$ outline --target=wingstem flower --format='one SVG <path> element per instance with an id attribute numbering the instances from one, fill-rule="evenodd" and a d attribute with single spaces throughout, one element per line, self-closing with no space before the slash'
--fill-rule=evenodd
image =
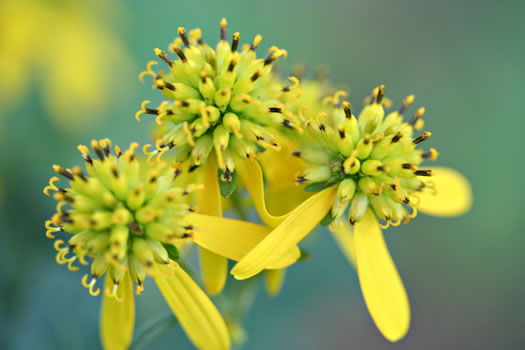
<path id="1" fill-rule="evenodd" d="M 88 264 L 87 258 L 91 258 L 91 278 L 87 273 L 82 279 L 82 283 L 94 297 L 102 292 L 95 284 L 105 273 L 104 299 L 101 314 L 101 327 L 102 343 L 106 349 L 120 349 L 128 346 L 132 337 L 134 317 L 133 289 L 132 282 L 136 285 L 136 292 L 140 295 L 147 274 L 152 275 L 170 307 L 193 343 L 200 349 L 226 349 L 231 347 L 226 327 L 222 318 L 210 300 L 174 260 L 178 259 L 177 244 L 190 240 L 207 248 L 217 235 L 223 239 L 210 246 L 215 252 L 234 260 L 238 260 L 263 239 L 270 230 L 262 226 L 194 213 L 195 209 L 187 203 L 187 196 L 192 192 L 201 189 L 202 185 L 188 185 L 184 189 L 173 185 L 173 180 L 179 176 L 179 169 L 165 162 L 141 165 L 134 152 L 139 146 L 134 142 L 127 151 L 122 152 L 118 146 L 111 150 L 111 140 L 105 139 L 91 144 L 96 156 L 92 158 L 87 147 L 82 145 L 78 147 L 86 163 L 87 174 L 79 167 L 67 169 L 57 165 L 53 166 L 55 172 L 68 180 L 70 188 L 57 187 L 58 177 L 53 177 L 43 192 L 57 199 L 57 212 L 46 222 L 47 236 L 52 239 L 61 232 L 67 232 L 73 235 L 67 242 L 58 238 L 54 245 L 57 251 L 56 259 L 59 264 L 67 264 L 70 270 L 78 270 L 74 263 Z M 294 262 L 297 257 L 290 255 L 275 264 L 274 268 L 282 268 Z M 241 232 L 245 240 L 234 245 L 224 238 L 238 236 Z"/>
<path id="2" fill-rule="evenodd" d="M 282 56 L 287 57 L 287 51 L 274 46 L 269 49 L 269 55 L 264 59 L 257 59 L 255 51 L 262 38 L 259 34 L 250 45 L 244 45 L 239 53 L 240 34 L 234 32 L 231 45 L 227 40 L 227 22 L 223 19 L 220 25 L 220 40 L 215 50 L 203 41 L 200 29 L 193 30 L 188 34 L 184 28 L 178 28 L 179 37 L 168 48 L 178 55 L 178 60 L 172 60 L 167 53 L 155 48 L 155 53 L 169 66 L 169 72 L 159 71 L 154 73 L 152 66 L 158 63 L 153 61 L 148 63 L 147 70 L 140 75 L 141 80 L 145 75 L 152 75 L 154 82 L 153 87 L 159 89 L 168 100 L 163 102 L 156 108 L 146 108 L 149 101 L 145 101 L 136 115 L 137 120 L 143 114 L 155 115 L 157 124 L 154 150 L 149 151 L 150 144 L 143 149 L 153 159 L 160 159 L 162 155 L 173 148 L 177 148 L 175 158 L 179 169 L 192 173 L 199 168 L 202 181 L 206 186 L 206 192 L 198 196 L 197 203 L 203 214 L 222 216 L 220 195 L 227 197 L 235 190 L 237 182 L 237 169 L 241 163 L 255 160 L 262 150 L 269 149 L 279 151 L 281 147 L 275 136 L 277 129 L 288 129 L 301 133 L 297 117 L 286 108 L 286 102 L 298 98 L 300 91 L 297 78 L 291 77 L 292 84 L 288 86 L 281 83 L 272 73 L 273 61 Z M 227 274 L 227 259 L 201 248 L 201 266 L 207 291 L 211 294 L 218 294 L 224 286 Z"/>
<path id="3" fill-rule="evenodd" d="M 306 200 L 289 214 L 284 221 L 233 267 L 231 273 L 238 279 L 245 279 L 257 273 L 288 249 L 303 239 L 321 220 L 335 232 L 334 237 L 350 261 L 356 264 L 362 291 L 370 313 L 377 326 L 387 339 L 394 341 L 401 339 L 408 330 L 410 319 L 408 299 L 403 285 L 386 247 L 380 228 L 406 223 L 416 216 L 417 208 L 428 213 L 443 216 L 459 215 L 467 211 L 471 204 L 470 186 L 464 177 L 447 168 L 419 169 L 420 164 L 426 159 L 435 160 L 438 152 L 433 149 L 427 151 L 419 150 L 418 145 L 430 137 L 430 133 L 415 134 L 423 125 L 422 116 L 425 109 L 419 108 L 408 122 L 403 122 L 403 114 L 413 101 L 413 96 L 407 97 L 398 111 L 391 112 L 385 118 L 383 106 L 384 85 L 376 89 L 358 118 L 353 115 L 349 102 L 329 109 L 317 116 L 308 118 L 305 123 L 306 131 L 318 141 L 318 147 L 308 147 L 293 154 L 313 165 L 296 176 L 297 183 L 308 183 L 307 190 L 318 193 Z M 345 222 L 355 225 L 353 235 Z M 378 219 L 386 221 L 384 225 L 378 223 Z"/>

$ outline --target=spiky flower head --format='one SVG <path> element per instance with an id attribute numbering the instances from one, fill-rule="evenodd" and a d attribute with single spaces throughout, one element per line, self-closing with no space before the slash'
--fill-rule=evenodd
<path id="1" fill-rule="evenodd" d="M 128 270 L 137 287 L 137 292 L 140 293 L 146 272 L 150 271 L 154 263 L 168 264 L 170 259 L 177 258 L 177 250 L 173 244 L 178 240 L 190 236 L 192 227 L 185 222 L 185 216 L 193 210 L 185 199 L 185 195 L 198 188 L 198 185 L 190 185 L 185 189 L 173 186 L 172 182 L 180 171 L 167 163 L 159 162 L 154 165 L 142 163 L 136 158 L 134 152 L 139 144 L 133 143 L 128 150 L 122 153 L 119 147 L 115 146 L 114 153 L 110 150 L 111 141 L 106 139 L 99 141 L 93 140 L 91 145 L 97 158 L 92 158 L 87 147 L 82 145 L 78 147 L 85 161 L 87 174 L 78 166 L 68 169 L 54 164 L 54 171 L 69 181 L 69 187 L 58 187 L 55 183 L 60 179 L 56 177 L 51 178 L 50 183 L 43 191 L 47 195 L 54 191 L 53 197 L 57 200 L 57 211 L 46 224 L 48 238 L 55 238 L 54 233 L 63 231 L 73 235 L 67 242 L 57 239 L 54 244 L 58 252 L 56 259 L 59 264 L 67 264 L 71 270 L 78 270 L 73 264 L 76 260 L 83 264 L 88 264 L 85 257 L 92 257 L 91 270 L 91 280 L 86 274 L 82 280 L 83 285 L 89 289 L 91 294 L 97 295 L 101 290 L 95 288 L 96 282 L 107 270 L 114 284 L 114 290 L 105 292 L 115 296 L 120 281 Z"/>
<path id="2" fill-rule="evenodd" d="M 338 186 L 337 193 L 328 222 L 332 221 L 332 229 L 343 223 L 341 220 L 348 209 L 348 222 L 353 224 L 361 220 L 369 206 L 379 218 L 395 225 L 416 215 L 413 199 L 418 197 L 413 195 L 429 184 L 421 179 L 432 175 L 432 171 L 418 168 L 425 158 L 433 160 L 439 155 L 433 148 L 426 152 L 418 148 L 419 144 L 430 137 L 430 132 L 425 132 L 414 137 L 414 131 L 422 128 L 423 124 L 422 116 L 424 112 L 423 108 L 418 109 L 408 122 L 403 121 L 403 115 L 414 99 L 413 95 L 406 97 L 400 109 L 385 116 L 384 107 L 384 85 L 374 90 L 366 105 L 357 118 L 353 115 L 349 102 L 335 105 L 316 117 L 308 119 L 305 124 L 306 132 L 318 141 L 319 147 L 308 147 L 294 154 L 313 166 L 299 174 L 296 180 L 300 183 L 308 183 L 306 191 L 317 191 L 330 186 Z"/>
<path id="3" fill-rule="evenodd" d="M 177 146 L 177 160 L 180 162 L 191 159 L 190 171 L 206 161 L 211 152 L 215 150 L 218 167 L 223 171 L 225 180 L 230 180 L 235 167 L 234 157 L 254 158 L 261 148 L 279 150 L 280 146 L 272 132 L 273 128 L 290 128 L 300 131 L 297 118 L 284 106 L 287 101 L 296 98 L 299 92 L 297 78 L 291 77 L 292 84 L 288 86 L 283 85 L 272 75 L 272 65 L 277 58 L 287 56 L 287 52 L 274 46 L 269 49 L 269 55 L 263 59 L 256 57 L 255 51 L 262 38 L 258 34 L 250 45 L 245 45 L 239 50 L 240 33 L 234 33 L 231 44 L 227 40 L 227 22 L 223 19 L 220 25 L 220 40 L 215 49 L 211 47 L 203 41 L 200 29 L 193 30 L 188 35 L 183 27 L 178 29 L 179 37 L 169 47 L 169 51 L 176 54 L 179 58 L 174 60 L 165 52 L 155 48 L 155 52 L 168 66 L 168 72 L 160 71 L 154 72 L 151 67 L 158 63 L 154 61 L 148 62 L 148 69 L 139 76 L 152 75 L 154 82 L 153 88 L 159 89 L 168 100 L 163 102 L 156 108 L 147 108 L 148 101 L 144 101 L 137 117 L 144 113 L 154 115 L 158 124 L 155 149 L 148 153 L 152 156 L 159 156 Z"/>

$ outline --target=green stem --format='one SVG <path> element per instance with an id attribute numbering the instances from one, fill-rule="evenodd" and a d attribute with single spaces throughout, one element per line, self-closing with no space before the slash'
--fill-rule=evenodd
<path id="1" fill-rule="evenodd" d="M 129 349 L 130 350 L 139 350 L 159 336 L 167 330 L 174 326 L 178 324 L 178 321 L 173 314 L 168 314 L 156 320 L 154 320 L 145 325 L 139 333 L 135 338 Z"/>

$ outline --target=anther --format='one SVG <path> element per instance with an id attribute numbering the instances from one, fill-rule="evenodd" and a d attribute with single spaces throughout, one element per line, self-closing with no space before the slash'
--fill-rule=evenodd
<path id="1" fill-rule="evenodd" d="M 186 31 L 183 27 L 179 27 L 178 29 L 178 33 L 182 40 L 186 48 L 188 48 L 190 47 L 190 43 L 187 36 Z"/>
<path id="2" fill-rule="evenodd" d="M 273 53 L 269 54 L 265 59 L 264 62 L 264 66 L 266 66 L 272 63 L 276 60 L 277 56 Z"/>
<path id="3" fill-rule="evenodd" d="M 392 137 L 391 143 L 395 143 L 399 141 L 403 136 L 399 131 L 393 138 Z"/>
<path id="4" fill-rule="evenodd" d="M 280 107 L 269 107 L 269 112 L 274 113 L 282 113 L 282 108 Z"/>
<path id="5" fill-rule="evenodd" d="M 256 36 L 253 41 L 253 42 L 250 47 L 250 50 L 254 51 L 258 46 L 260 43 L 262 39 L 262 36 L 260 35 L 256 35 Z"/>
<path id="6" fill-rule="evenodd" d="M 343 125 L 340 125 L 338 129 L 339 135 L 341 139 L 344 139 L 345 138 L 345 134 L 344 127 Z"/>
<path id="7" fill-rule="evenodd" d="M 80 178 L 85 182 L 87 182 L 87 178 L 82 171 L 80 167 L 76 166 L 72 169 L 74 175 L 79 177 Z"/>
<path id="8" fill-rule="evenodd" d="M 101 149 L 99 144 L 96 140 L 92 140 L 91 142 L 91 146 L 92 148 L 95 152 L 100 160 L 103 161 L 105 157 Z"/>
<path id="9" fill-rule="evenodd" d="M 238 47 L 240 36 L 239 32 L 237 32 L 233 34 L 232 44 L 231 49 L 232 52 L 236 52 L 236 51 Z"/>
<path id="10" fill-rule="evenodd" d="M 409 122 L 409 124 L 413 126 L 418 122 L 425 112 L 425 108 L 421 107 L 416 111 L 412 117 Z"/>
<path id="11" fill-rule="evenodd" d="M 184 53 L 180 47 L 176 46 L 175 45 L 174 50 L 182 62 L 187 62 L 187 59 Z"/>
<path id="12" fill-rule="evenodd" d="M 402 164 L 402 166 L 403 169 L 412 170 L 416 170 L 416 169 L 415 165 L 409 163 L 406 163 Z"/>
<path id="13" fill-rule="evenodd" d="M 345 101 L 343 103 L 343 107 L 345 114 L 345 115 L 347 119 L 351 119 L 352 117 L 351 107 L 349 102 Z"/>
<path id="14" fill-rule="evenodd" d="M 299 151 L 294 151 L 296 152 L 292 152 L 292 155 L 296 157 L 300 157 L 301 156 L 301 152 Z"/>
<path id="15" fill-rule="evenodd" d="M 229 65 L 227 70 L 229 71 L 227 72 L 233 72 L 234 69 L 237 63 L 237 60 L 233 57 Z"/>
<path id="16" fill-rule="evenodd" d="M 384 85 L 380 85 L 378 88 L 378 92 L 377 96 L 376 101 L 377 104 L 381 103 L 383 99 L 385 91 L 385 87 Z"/>
<path id="17" fill-rule="evenodd" d="M 296 180 L 298 184 L 299 183 L 300 184 L 305 182 L 308 180 L 303 176 L 298 176 Z"/>
<path id="18" fill-rule="evenodd" d="M 422 135 L 413 140 L 414 145 L 415 144 L 418 144 L 430 138 L 431 134 L 430 132 L 424 132 Z"/>
<path id="19" fill-rule="evenodd" d="M 227 20 L 224 18 L 223 18 L 220 23 L 220 39 L 226 41 L 227 39 Z"/>
<path id="20" fill-rule="evenodd" d="M 422 156 L 425 159 L 436 160 L 439 154 L 436 149 L 432 148 L 431 147 L 429 151 L 424 153 Z"/>
<path id="21" fill-rule="evenodd" d="M 417 170 L 413 173 L 417 176 L 431 176 L 433 175 L 432 170 L 428 169 L 430 170 Z"/>
<path id="22" fill-rule="evenodd" d="M 73 175 L 70 171 L 63 168 L 57 165 L 53 165 L 53 168 L 56 173 L 65 177 L 70 180 L 72 180 L 74 179 Z"/>
<path id="23" fill-rule="evenodd" d="M 414 95 L 408 95 L 403 101 L 403 103 L 399 110 L 398 109 L 398 114 L 402 115 L 409 106 L 413 103 L 414 99 Z"/>
<path id="24" fill-rule="evenodd" d="M 158 48 L 155 48 L 154 50 L 155 54 L 165 62 L 171 67 L 173 63 L 171 59 L 168 57 L 166 53 Z"/>
<path id="25" fill-rule="evenodd" d="M 260 77 L 262 76 L 263 72 L 262 70 L 259 70 L 253 74 L 251 78 L 251 81 L 254 82 Z M 278 113 L 280 113 L 279 111 Z"/>

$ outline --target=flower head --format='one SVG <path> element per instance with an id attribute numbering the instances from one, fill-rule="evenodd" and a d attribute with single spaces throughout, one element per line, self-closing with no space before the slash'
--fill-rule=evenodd
<path id="1" fill-rule="evenodd" d="M 140 292 L 147 271 L 156 263 L 167 264 L 170 258 L 170 252 L 177 250 L 173 245 L 177 239 L 191 235 L 192 226 L 185 222 L 185 216 L 193 210 L 183 196 L 199 187 L 191 184 L 186 189 L 170 186 L 178 171 L 165 163 L 161 163 L 142 169 L 133 151 L 139 146 L 134 143 L 123 153 L 116 146 L 113 154 L 110 148 L 111 142 L 106 139 L 99 141 L 93 140 L 91 145 L 98 159 L 92 158 L 87 147 L 82 145 L 78 147 L 86 163 L 87 175 L 78 167 L 67 169 L 57 165 L 53 166 L 55 172 L 69 180 L 70 188 L 60 188 L 54 184 L 59 178 L 53 177 L 45 191 L 47 195 L 51 189 L 55 191 L 53 196 L 58 202 L 57 211 L 46 225 L 49 227 L 48 236 L 54 231 L 64 231 L 73 234 L 66 245 L 61 239 L 56 241 L 55 246 L 58 250 L 57 259 L 59 263 L 67 263 L 71 266 L 76 259 L 84 263 L 87 256 L 95 256 L 91 266 L 91 279 L 84 275 L 83 284 L 94 294 L 98 294 L 100 289 L 95 289 L 95 282 L 108 270 L 117 289 L 120 280 L 128 269 Z M 72 252 L 73 257 L 67 257 Z"/>
<path id="2" fill-rule="evenodd" d="M 378 218 L 395 225 L 414 216 L 415 210 L 410 209 L 416 193 L 428 185 L 423 179 L 432 175 L 432 170 L 420 168 L 420 164 L 426 159 L 435 160 L 438 154 L 433 148 L 426 152 L 417 147 L 431 136 L 428 131 L 416 135 L 415 131 L 421 128 L 423 123 L 421 118 L 425 108 L 419 108 L 408 122 L 403 121 L 403 114 L 415 99 L 409 95 L 398 110 L 385 115 L 383 107 L 384 85 L 375 89 L 372 97 L 357 118 L 353 115 L 349 102 L 343 102 L 342 106 L 333 106 L 317 116 L 306 121 L 306 130 L 317 142 L 318 147 L 308 147 L 293 154 L 303 159 L 312 166 L 298 175 L 296 182 L 309 184 L 305 189 L 314 192 L 333 185 L 337 186 L 337 195 L 331 211 L 331 216 L 334 220 L 332 227 L 342 223 L 340 219 L 346 216 L 348 222 L 354 224 L 362 219 L 368 207 L 373 209 Z"/>
<path id="3" fill-rule="evenodd" d="M 292 84 L 288 86 L 283 85 L 272 75 L 272 67 L 275 60 L 281 56 L 286 57 L 287 51 L 274 46 L 269 49 L 269 54 L 265 59 L 257 58 L 255 51 L 262 38 L 259 34 L 252 43 L 239 48 L 240 33 L 234 33 L 231 44 L 227 40 L 227 22 L 223 19 L 220 25 L 220 40 L 215 49 L 211 47 L 203 41 L 200 29 L 195 29 L 188 34 L 184 28 L 178 28 L 179 37 L 169 47 L 170 51 L 176 53 L 178 59 L 173 60 L 167 53 L 159 49 L 155 49 L 156 55 L 168 65 L 169 72 L 151 70 L 156 61 L 149 62 L 147 70 L 141 74 L 141 80 L 144 75 L 152 75 L 154 82 L 153 88 L 159 89 L 168 100 L 163 102 L 156 108 L 147 108 L 148 101 L 144 101 L 137 117 L 144 113 L 156 116 L 156 122 L 162 126 L 157 129 L 157 143 L 150 156 L 160 155 L 177 146 L 177 161 L 191 160 L 190 171 L 206 161 L 211 152 L 215 151 L 218 166 L 226 180 L 230 180 L 235 167 L 234 156 L 253 159 L 261 149 L 279 150 L 280 146 L 272 132 L 272 128 L 287 128 L 300 131 L 298 119 L 283 105 L 287 100 L 296 98 L 299 91 L 297 78 L 290 77 Z"/>

